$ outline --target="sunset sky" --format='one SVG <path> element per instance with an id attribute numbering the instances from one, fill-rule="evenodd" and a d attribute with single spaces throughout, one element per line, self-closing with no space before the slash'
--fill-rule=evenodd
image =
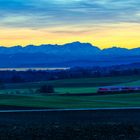
<path id="1" fill-rule="evenodd" d="M 76 41 L 92 43 L 92 44 L 101 48 L 106 48 L 114 46 L 129 48 L 133 48 L 140 47 L 140 0 L 0 0 L 0 46 L 9 46 L 20 45 L 24 46 L 30 44 L 40 45 L 41 44 L 62 44 Z"/>

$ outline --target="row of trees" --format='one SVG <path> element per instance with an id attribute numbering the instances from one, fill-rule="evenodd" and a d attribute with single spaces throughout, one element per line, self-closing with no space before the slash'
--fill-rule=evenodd
<path id="1" fill-rule="evenodd" d="M 135 69 L 137 68 L 132 69 L 132 68 L 125 69 L 121 69 L 106 67 L 102 68 L 98 67 L 96 68 L 76 68 L 64 71 L 28 71 L 24 72 L 14 71 L 0 71 L 0 82 L 9 83 L 19 83 L 28 82 L 45 81 L 49 80 L 66 79 L 72 78 L 95 77 L 108 76 L 112 76 L 127 75 L 140 74 L 140 69 Z"/>
<path id="2" fill-rule="evenodd" d="M 5 94 L 10 95 L 22 95 L 26 94 L 24 95 L 30 94 L 31 95 L 35 94 L 50 95 L 54 93 L 55 93 L 54 87 L 50 85 L 42 85 L 40 88 L 36 89 L 29 89 L 25 90 L 25 91 L 20 89 L 14 90 L 12 90 L 4 91 Z M 0 88 L 0 90 L 4 90 L 6 88 L 4 87 L 5 88 Z"/>

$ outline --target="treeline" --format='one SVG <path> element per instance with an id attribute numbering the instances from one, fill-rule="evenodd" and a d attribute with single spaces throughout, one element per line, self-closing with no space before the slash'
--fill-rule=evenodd
<path id="1" fill-rule="evenodd" d="M 63 79 L 80 78 L 90 78 L 94 77 L 111 76 L 117 76 L 134 75 L 140 75 L 140 68 L 122 68 L 119 66 L 113 66 L 111 67 L 89 67 L 85 68 L 79 67 L 72 68 L 68 70 L 64 70 L 48 71 L 37 71 L 33 70 L 23 71 L 0 71 L 0 82 L 3 83 L 15 83 L 32 82 L 40 81 L 53 80 Z"/>

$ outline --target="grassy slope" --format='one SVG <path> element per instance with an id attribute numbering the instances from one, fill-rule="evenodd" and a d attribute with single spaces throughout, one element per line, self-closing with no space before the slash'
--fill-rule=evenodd
<path id="1" fill-rule="evenodd" d="M 25 96 L 14 95 L 14 94 L 17 90 L 16 89 L 10 90 L 0 91 L 1 95 L 0 96 L 0 104 L 3 105 L 9 105 L 38 107 L 59 108 L 84 108 L 103 107 L 119 107 L 136 106 L 140 106 L 140 94 L 129 94 L 117 95 L 97 96 L 78 97 L 74 96 L 69 97 L 57 96 L 47 96 L 29 95 L 29 87 L 34 89 L 35 87 L 34 88 L 35 84 L 38 88 L 43 83 L 28 83 L 26 84 L 18 84 L 20 85 L 18 90 L 25 94 Z M 56 86 L 61 84 L 61 86 L 64 84 L 64 87 L 59 87 L 55 88 L 58 93 L 83 93 L 96 92 L 97 87 L 96 86 L 90 87 L 92 86 L 82 87 L 74 87 L 69 85 L 75 84 L 76 85 L 80 83 L 89 85 L 87 84 L 95 83 L 95 81 L 98 83 L 103 83 L 111 84 L 111 81 L 113 81 L 113 84 L 124 83 L 120 85 L 136 85 L 140 84 L 140 81 L 138 81 L 140 77 L 138 76 L 129 77 L 131 76 L 125 76 L 127 77 L 111 77 L 101 78 L 81 79 L 61 80 L 53 81 L 49 82 L 52 83 L 56 85 Z M 4 94 L 13 91 L 13 95 L 3 95 Z M 65 86 L 66 82 L 69 86 L 70 87 Z M 17 84 L 11 86 L 16 87 L 17 87 Z"/>
<path id="2" fill-rule="evenodd" d="M 121 107 L 136 106 L 140 106 L 140 94 L 122 94 L 120 95 L 116 95 L 98 96 L 93 96 L 81 97 L 69 96 L 71 97 L 65 96 L 66 97 L 60 96 L 21 96 L 17 96 L 11 95 L 13 96 L 5 95 L 1 95 L 0 98 L 0 104 L 3 105 L 11 105 L 22 106 L 39 107 L 58 108 L 84 108 L 103 107 Z"/>
<path id="3" fill-rule="evenodd" d="M 7 84 L 7 87 L 16 89 L 17 88 L 35 88 L 40 86 L 44 84 L 48 84 L 52 85 L 56 87 L 93 87 L 105 85 L 110 85 L 120 83 L 124 83 L 129 82 L 136 81 L 140 79 L 140 74 L 139 76 L 135 75 L 133 76 L 124 76 L 108 77 L 92 78 L 88 78 L 72 79 L 56 80 L 49 81 L 43 82 L 35 82 L 29 83 L 13 84 Z"/>
<path id="4" fill-rule="evenodd" d="M 101 86 L 106 86 L 119 84 L 131 82 L 136 81 L 140 79 L 140 76 L 135 76 L 136 75 L 132 76 L 126 76 L 110 77 L 92 78 L 88 78 L 74 79 L 70 79 L 58 80 L 43 82 L 26 83 L 16 84 L 8 84 L 7 87 L 12 89 L 4 91 L 0 91 L 0 93 L 5 93 L 13 91 L 13 92 L 18 91 L 15 89 L 17 89 L 24 93 L 29 92 L 29 89 L 34 89 L 38 88 L 42 85 L 45 84 L 49 84 L 54 86 L 56 90 L 57 93 L 92 93 L 96 92 L 98 87 Z"/>
<path id="5" fill-rule="evenodd" d="M 136 81 L 125 83 L 119 85 L 130 86 L 140 86 L 140 80 Z"/>

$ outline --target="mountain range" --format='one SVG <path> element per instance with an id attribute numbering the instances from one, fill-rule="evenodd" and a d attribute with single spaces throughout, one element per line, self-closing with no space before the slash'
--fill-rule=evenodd
<path id="1" fill-rule="evenodd" d="M 34 45 L 29 45 L 25 47 L 20 46 L 16 46 L 10 47 L 9 48 L 1 46 L 0 49 L 0 67 L 64 67 L 85 66 L 103 66 L 114 65 L 127 64 L 140 62 L 140 48 L 130 49 L 115 47 L 104 49 L 102 50 L 98 47 L 94 46 L 89 43 L 72 42 L 67 44 L 61 45 L 50 45 L 52 44 L 36 46 Z"/>

